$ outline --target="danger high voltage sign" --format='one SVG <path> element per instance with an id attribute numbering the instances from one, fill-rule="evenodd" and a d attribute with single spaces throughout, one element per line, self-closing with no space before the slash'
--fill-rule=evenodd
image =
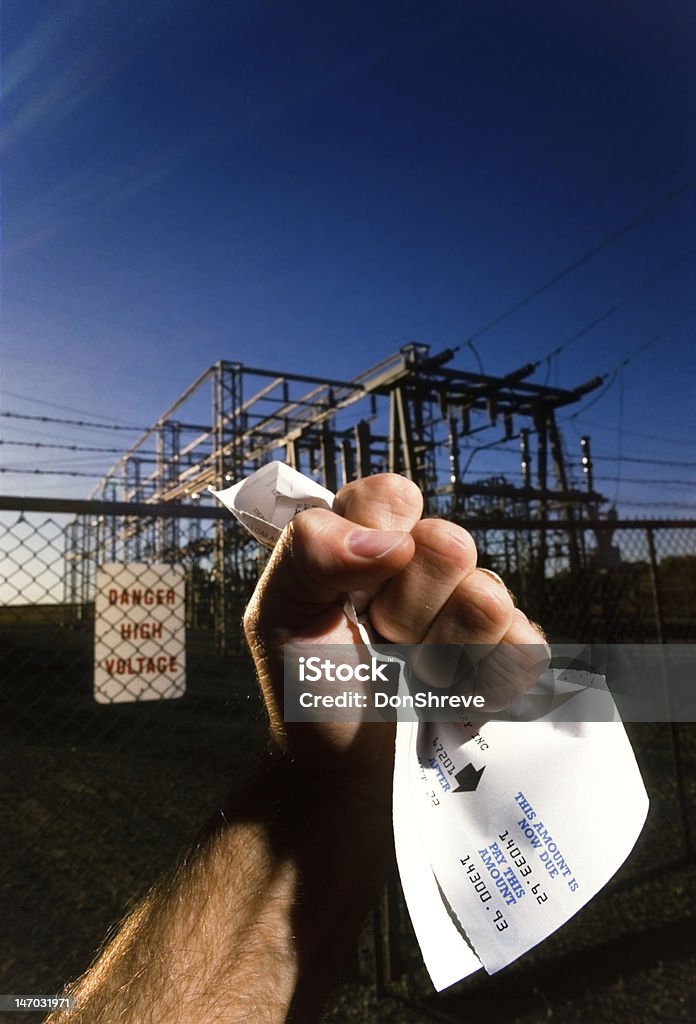
<path id="1" fill-rule="evenodd" d="M 177 566 L 127 563 L 102 565 L 97 571 L 95 611 L 95 648 L 94 695 L 97 702 L 106 703 L 169 699 L 182 696 L 185 691 L 185 584 L 183 568 Z"/>

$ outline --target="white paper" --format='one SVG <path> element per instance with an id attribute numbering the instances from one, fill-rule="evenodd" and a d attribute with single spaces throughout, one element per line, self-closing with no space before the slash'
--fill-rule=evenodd
<path id="1" fill-rule="evenodd" d="M 605 885 L 632 849 L 647 814 L 647 798 L 622 724 L 611 722 L 585 722 L 580 730 L 572 723 L 494 721 L 477 729 L 450 723 L 422 723 L 411 731 L 403 770 L 395 781 L 395 818 L 413 815 L 431 868 L 448 903 L 488 973 L 499 971 L 561 926 Z M 455 777 L 469 766 L 469 779 L 477 782 L 475 790 L 458 791 Z M 437 956 L 430 971 L 436 987 Z"/>
<path id="2" fill-rule="evenodd" d="M 394 778 L 393 822 L 396 852 L 403 893 L 423 958 L 436 991 L 445 989 L 478 970 L 482 965 L 447 909 L 422 838 L 418 818 L 412 809 L 409 780 L 409 766 L 413 758 L 412 742 L 418 733 L 411 722 L 397 725 Z"/>
<path id="3" fill-rule="evenodd" d="M 263 546 L 270 548 L 274 546 L 285 525 L 300 511 L 316 507 L 331 508 L 335 496 L 328 490 L 284 463 L 273 461 L 252 475 L 221 491 L 210 490 L 235 516 Z"/>
<path id="4" fill-rule="evenodd" d="M 642 830 L 649 802 L 633 753 L 603 679 L 567 671 L 550 671 L 507 712 L 512 721 L 490 721 L 478 728 L 457 723 L 398 722 L 393 798 L 395 844 L 403 890 L 424 960 L 436 990 L 442 990 L 483 966 L 490 974 L 500 970 L 556 930 L 602 888 L 624 861 Z M 282 463 L 273 463 L 225 491 L 213 492 L 261 542 L 271 547 L 292 515 L 307 507 L 332 507 L 332 493 Z M 545 700 L 543 717 L 536 721 L 514 721 L 517 704 L 521 714 L 528 700 Z M 576 701 L 586 714 L 568 715 L 567 701 Z M 356 614 L 348 602 L 347 614 Z"/>

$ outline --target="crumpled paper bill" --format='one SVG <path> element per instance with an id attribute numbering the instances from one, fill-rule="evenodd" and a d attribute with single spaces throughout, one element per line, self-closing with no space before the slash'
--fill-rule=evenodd
<path id="1" fill-rule="evenodd" d="M 393 820 L 397 859 L 405 898 L 424 960 L 436 990 L 442 990 L 483 967 L 490 975 L 503 968 L 558 929 L 605 885 L 628 856 L 642 829 L 649 808 L 647 795 L 629 742 L 617 713 L 612 721 L 567 721 L 567 708 L 561 706 L 537 721 L 492 720 L 480 725 L 455 722 L 398 721 L 393 793 Z M 212 492 L 262 544 L 272 548 L 290 518 L 308 507 L 332 508 L 333 494 L 285 464 L 274 461 L 226 490 Z M 358 621 L 366 644 L 374 643 L 365 616 Z M 572 672 L 565 670 L 562 681 L 572 686 Z M 349 600 L 346 612 L 357 621 Z"/>
<path id="2" fill-rule="evenodd" d="M 284 463 L 272 461 L 250 476 L 221 491 L 210 490 L 264 547 L 272 549 L 286 524 L 299 512 L 313 507 L 332 508 L 334 495 L 328 490 Z"/>

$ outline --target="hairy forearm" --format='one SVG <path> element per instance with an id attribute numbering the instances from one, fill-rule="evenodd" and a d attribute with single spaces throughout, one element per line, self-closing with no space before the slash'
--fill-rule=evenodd
<path id="1" fill-rule="evenodd" d="M 327 780 L 315 778 L 295 766 L 275 762 L 260 767 L 241 796 L 230 799 L 188 859 L 142 901 L 89 972 L 73 989 L 79 1008 L 68 1015 L 53 1014 L 45 1024 L 195 1024 L 204 1022 L 273 1024 L 289 1020 L 304 1024 L 314 1020 L 366 911 L 378 892 L 392 856 L 388 808 L 344 791 Z"/>

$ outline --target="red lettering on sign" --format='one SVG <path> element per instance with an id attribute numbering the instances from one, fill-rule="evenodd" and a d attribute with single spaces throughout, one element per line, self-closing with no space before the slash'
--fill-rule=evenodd
<path id="1" fill-rule="evenodd" d="M 144 588 L 124 588 L 119 592 L 116 588 L 108 590 L 108 599 L 110 604 L 130 605 L 134 606 L 145 605 L 149 606 L 158 605 L 174 606 L 177 602 L 177 592 L 172 588 Z"/>
<path id="2" fill-rule="evenodd" d="M 160 655 L 156 657 L 149 657 L 141 656 L 129 656 L 125 658 L 107 658 L 104 663 L 108 674 L 113 675 L 146 675 L 176 673 L 179 669 L 177 657 L 172 655 Z"/>
<path id="3" fill-rule="evenodd" d="M 122 622 L 120 628 L 120 634 L 122 639 L 161 639 L 163 635 L 163 627 L 162 623 L 146 622 L 142 623 L 138 623 Z"/>

